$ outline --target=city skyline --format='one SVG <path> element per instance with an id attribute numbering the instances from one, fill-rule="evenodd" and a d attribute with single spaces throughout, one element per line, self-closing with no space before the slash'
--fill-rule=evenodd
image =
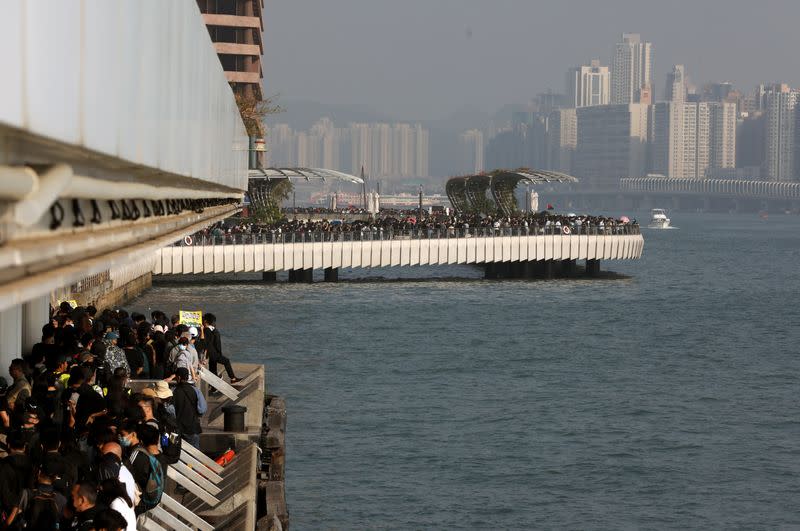
<path id="1" fill-rule="evenodd" d="M 265 17 L 265 70 L 271 72 L 265 82 L 265 94 L 281 94 L 282 98 L 330 103 L 358 103 L 380 110 L 395 120 L 412 121 L 440 118 L 465 107 L 491 112 L 508 103 L 525 103 L 535 94 L 552 89 L 561 93 L 565 69 L 599 57 L 601 64 L 611 66 L 614 46 L 623 32 L 637 32 L 654 45 L 653 88 L 659 98 L 663 95 L 665 78 L 674 64 L 684 64 L 698 86 L 712 81 L 728 81 L 747 90 L 761 83 L 783 82 L 800 86 L 800 58 L 794 52 L 792 19 L 800 13 L 800 5 L 768 0 L 757 5 L 743 1 L 690 3 L 682 1 L 667 3 L 620 1 L 571 3 L 566 6 L 551 2 L 532 4 L 511 0 L 490 5 L 472 0 L 437 2 L 432 5 L 412 0 L 401 5 L 378 1 L 343 0 L 334 4 L 310 0 L 302 3 L 274 0 L 268 6 L 271 17 Z M 290 56 L 270 52 L 292 35 L 292 21 L 301 19 L 309 8 L 318 13 Z"/>

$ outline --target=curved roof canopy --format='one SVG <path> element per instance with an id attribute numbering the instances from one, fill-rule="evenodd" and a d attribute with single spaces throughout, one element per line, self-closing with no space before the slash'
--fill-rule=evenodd
<path id="1" fill-rule="evenodd" d="M 309 181 L 314 180 L 335 180 L 347 182 L 354 184 L 362 184 L 365 182 L 359 177 L 333 170 L 316 168 L 306 168 L 299 167 L 295 168 L 271 168 L 251 169 L 249 172 L 249 179 L 265 179 L 269 180 L 278 179 L 301 180 Z"/>
<path id="2" fill-rule="evenodd" d="M 505 215 L 511 215 L 516 208 L 514 192 L 519 183 L 540 184 L 558 182 L 578 182 L 578 178 L 562 173 L 524 168 L 513 170 L 498 170 L 480 175 L 455 177 L 448 180 L 446 187 L 448 197 L 455 210 L 459 212 L 470 210 L 478 212 L 487 213 L 497 209 Z M 491 198 L 486 196 L 487 189 L 491 194 Z"/>

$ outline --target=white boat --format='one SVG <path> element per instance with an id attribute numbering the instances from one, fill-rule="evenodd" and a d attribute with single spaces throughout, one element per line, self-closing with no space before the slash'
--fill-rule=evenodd
<path id="1" fill-rule="evenodd" d="M 661 209 L 652 209 L 651 214 L 651 218 L 649 228 L 658 229 L 665 229 L 670 228 L 670 220 L 667 216 L 665 210 Z"/>

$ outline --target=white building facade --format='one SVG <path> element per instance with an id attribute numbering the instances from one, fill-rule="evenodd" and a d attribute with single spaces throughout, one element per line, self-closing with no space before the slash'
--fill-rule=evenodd
<path id="1" fill-rule="evenodd" d="M 473 129 L 463 132 L 459 137 L 459 166 L 458 171 L 462 174 L 477 174 L 484 171 L 484 137 L 483 132 L 477 129 Z"/>
<path id="2" fill-rule="evenodd" d="M 651 90 L 653 78 L 652 74 L 653 62 L 653 53 L 652 42 L 642 42 L 640 34 L 623 34 L 621 42 L 616 44 L 613 56 L 611 74 L 611 104 L 622 104 L 637 103 L 642 101 L 642 89 Z"/>
<path id="3" fill-rule="evenodd" d="M 798 92 L 791 89 L 786 85 L 778 85 L 767 91 L 764 97 L 766 122 L 765 133 L 765 158 L 763 175 L 766 180 L 775 181 L 792 181 L 797 180 L 796 157 L 796 132 Z"/>
<path id="4" fill-rule="evenodd" d="M 611 97 L 611 78 L 609 68 L 600 65 L 599 60 L 593 60 L 589 66 L 582 66 L 571 68 L 567 74 L 567 106 L 575 108 L 597 105 L 606 105 L 610 103 Z"/>
<path id="5" fill-rule="evenodd" d="M 650 172 L 678 179 L 701 179 L 706 177 L 710 169 L 735 167 L 735 159 L 736 113 L 734 104 L 709 102 L 693 103 L 662 102 L 650 107 Z"/>

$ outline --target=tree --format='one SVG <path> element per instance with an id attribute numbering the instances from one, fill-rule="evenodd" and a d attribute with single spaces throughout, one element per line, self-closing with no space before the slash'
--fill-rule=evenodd
<path id="1" fill-rule="evenodd" d="M 252 96 L 246 96 L 242 94 L 236 94 L 235 98 L 240 111 L 241 116 L 249 136 L 263 136 L 264 129 L 263 125 L 264 121 L 267 116 L 280 113 L 284 111 L 276 102 L 278 96 L 271 96 L 265 99 L 259 99 Z"/>
<path id="2" fill-rule="evenodd" d="M 264 137 L 264 121 L 267 116 L 280 113 L 284 111 L 276 102 L 278 96 L 272 96 L 265 99 L 261 99 L 237 93 L 235 97 L 244 124 L 248 135 L 252 137 Z M 264 203 L 254 204 L 251 210 L 253 218 L 262 223 L 272 223 L 280 220 L 282 216 L 280 209 L 281 203 L 288 198 L 293 189 L 292 183 L 287 179 L 281 179 L 270 183 L 266 190 L 267 194 Z M 257 161 L 257 166 L 261 166 L 261 161 Z"/>
<path id="3" fill-rule="evenodd" d="M 287 179 L 276 179 L 269 182 L 263 202 L 253 203 L 251 210 L 251 215 L 258 223 L 270 224 L 278 222 L 284 217 L 280 208 L 282 202 L 286 200 L 293 191 L 293 184 Z"/>

